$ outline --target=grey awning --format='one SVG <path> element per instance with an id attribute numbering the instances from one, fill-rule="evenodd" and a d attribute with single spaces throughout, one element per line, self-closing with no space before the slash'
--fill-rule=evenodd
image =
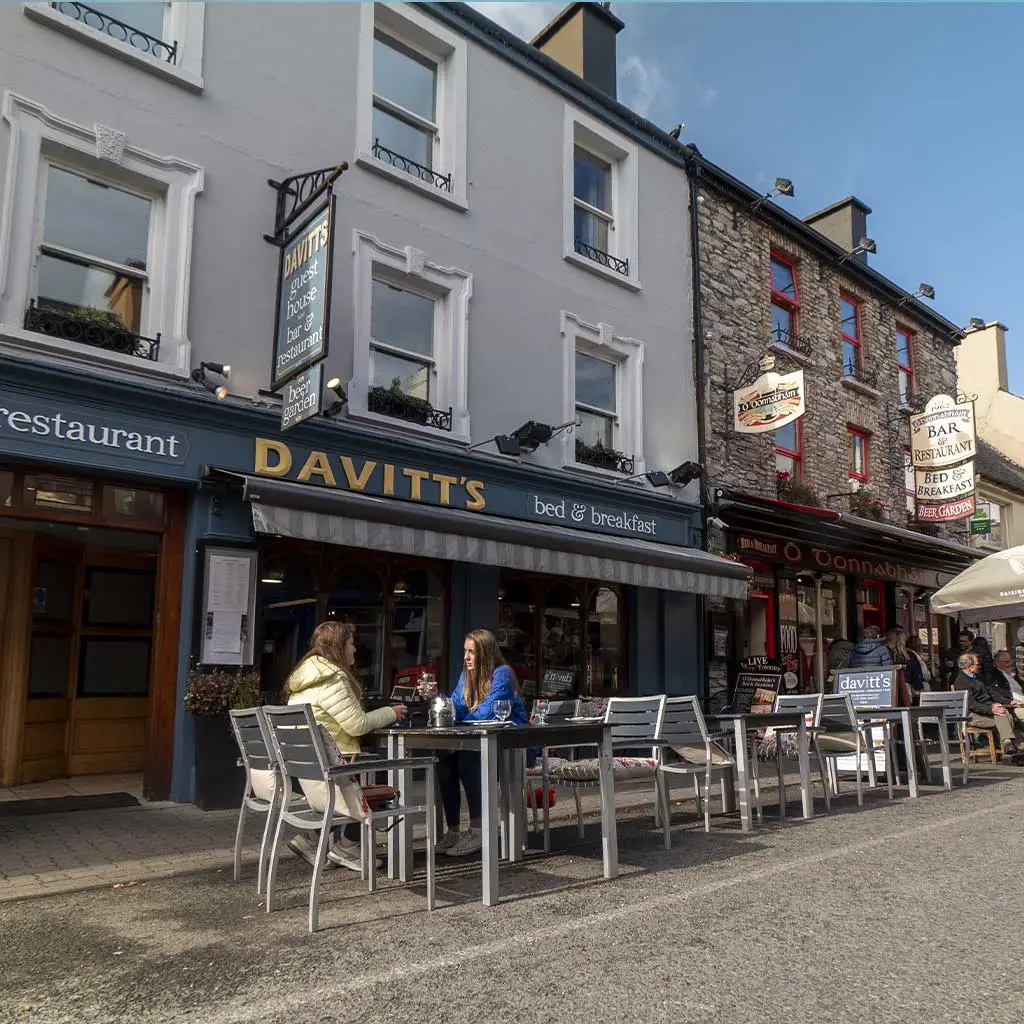
<path id="1" fill-rule="evenodd" d="M 718 597 L 746 598 L 750 570 L 745 565 L 698 550 L 578 531 L 463 511 L 435 507 L 259 477 L 235 474 L 243 483 L 243 497 L 251 502 L 256 532 L 334 544 L 611 582 Z"/>

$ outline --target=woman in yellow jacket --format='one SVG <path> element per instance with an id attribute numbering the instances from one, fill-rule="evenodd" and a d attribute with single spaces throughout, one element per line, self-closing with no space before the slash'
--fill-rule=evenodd
<path id="1" fill-rule="evenodd" d="M 385 728 L 406 717 L 408 712 L 404 704 L 368 712 L 364 709 L 362 688 L 351 671 L 355 658 L 354 625 L 327 620 L 313 630 L 309 651 L 288 676 L 284 689 L 289 704 L 310 704 L 317 722 L 325 728 L 343 754 L 357 754 L 360 750 L 360 737 L 379 728 Z M 330 842 L 328 857 L 332 863 L 361 871 L 359 847 L 360 825 L 351 824 L 346 826 L 341 837 Z M 302 789 L 311 806 L 320 811 L 326 804 L 326 783 L 314 780 L 301 780 Z M 298 855 L 313 863 L 315 844 L 308 835 L 298 835 L 288 842 L 289 847 Z M 349 806 L 339 791 L 335 805 L 340 809 Z"/>

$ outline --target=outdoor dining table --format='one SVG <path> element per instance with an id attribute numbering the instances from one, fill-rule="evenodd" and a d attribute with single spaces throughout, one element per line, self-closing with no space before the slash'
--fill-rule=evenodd
<path id="1" fill-rule="evenodd" d="M 774 712 L 725 713 L 708 716 L 725 728 L 732 725 L 735 742 L 735 757 L 742 832 L 752 831 L 750 752 L 748 738 L 750 729 L 791 729 L 796 731 L 799 769 L 801 784 L 803 818 L 809 820 L 814 817 L 813 798 L 810 775 L 809 736 L 804 713 L 800 711 Z M 726 801 L 728 811 L 734 809 L 731 788 L 727 787 L 723 795 L 731 798 Z"/>
<path id="2" fill-rule="evenodd" d="M 901 722 L 906 755 L 909 797 L 914 798 L 919 797 L 918 778 L 915 751 L 913 723 L 920 720 L 938 724 L 944 786 L 948 790 L 952 789 L 949 741 L 944 712 L 941 707 L 859 707 L 854 709 L 860 722 L 883 721 L 890 722 L 897 721 Z M 926 763 L 930 771 L 926 753 Z"/>
<path id="3" fill-rule="evenodd" d="M 413 752 L 469 750 L 479 752 L 481 765 L 482 871 L 482 902 L 489 907 L 498 903 L 499 828 L 502 802 L 499 798 L 499 761 L 505 761 L 502 784 L 506 816 L 503 830 L 506 857 L 513 862 L 522 860 L 526 843 L 526 816 L 522 765 L 526 750 L 531 747 L 598 747 L 604 877 L 610 879 L 618 876 L 618 860 L 611 728 L 600 721 L 584 723 L 561 722 L 520 726 L 489 722 L 469 723 L 452 727 L 430 728 L 393 727 L 376 732 L 377 737 L 386 738 L 388 758 L 401 758 Z M 412 880 L 412 826 L 403 818 L 390 836 L 388 876 L 398 876 L 403 882 Z M 407 792 L 411 782 L 410 771 L 389 772 L 389 783 Z"/>

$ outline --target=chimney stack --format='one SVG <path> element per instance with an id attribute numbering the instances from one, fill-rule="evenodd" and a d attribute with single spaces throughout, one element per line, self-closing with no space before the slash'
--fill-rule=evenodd
<path id="1" fill-rule="evenodd" d="M 532 45 L 614 99 L 617 99 L 616 36 L 625 24 L 611 12 L 609 3 L 576 2 L 568 4 L 532 41 Z"/>
<path id="2" fill-rule="evenodd" d="M 870 207 L 851 195 L 803 219 L 805 223 L 819 231 L 847 252 L 851 252 L 859 246 L 861 240 L 867 236 L 867 217 L 872 212 Z M 861 252 L 852 258 L 866 265 L 868 253 Z"/>

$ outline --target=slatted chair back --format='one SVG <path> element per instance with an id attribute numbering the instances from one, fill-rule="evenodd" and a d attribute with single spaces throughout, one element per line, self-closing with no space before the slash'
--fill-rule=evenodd
<path id="1" fill-rule="evenodd" d="M 837 732 L 858 732 L 861 728 L 861 724 L 857 717 L 852 700 L 849 694 L 833 694 L 819 695 L 821 699 L 821 707 L 817 724 L 827 729 L 831 728 Z"/>
<path id="2" fill-rule="evenodd" d="M 945 713 L 947 721 L 966 718 L 968 714 L 969 691 L 965 690 L 956 691 L 948 691 L 932 692 L 926 691 L 921 693 L 919 703 L 921 708 L 940 709 Z"/>
<path id="3" fill-rule="evenodd" d="M 605 709 L 605 724 L 611 725 L 611 735 L 613 746 L 620 747 L 641 747 L 656 737 L 665 699 L 664 695 L 652 697 L 614 697 L 609 699 Z"/>
<path id="4" fill-rule="evenodd" d="M 327 781 L 330 763 L 310 704 L 262 708 L 270 731 L 273 747 L 283 774 L 289 778 L 304 780 Z M 286 800 L 291 787 L 285 785 Z"/>
<path id="5" fill-rule="evenodd" d="M 707 726 L 700 707 L 699 698 L 695 696 L 666 697 L 656 738 L 672 746 L 705 745 L 709 737 Z"/>
<path id="6" fill-rule="evenodd" d="M 823 696 L 820 692 L 810 694 L 780 694 L 775 697 L 772 711 L 781 712 L 799 712 L 811 717 L 811 725 L 818 725 L 821 717 Z"/>
<path id="7" fill-rule="evenodd" d="M 276 761 L 272 756 L 267 737 L 264 732 L 259 719 L 259 708 L 232 710 L 229 713 L 232 728 L 247 775 L 247 783 L 251 783 L 251 771 L 271 771 L 275 769 Z"/>

